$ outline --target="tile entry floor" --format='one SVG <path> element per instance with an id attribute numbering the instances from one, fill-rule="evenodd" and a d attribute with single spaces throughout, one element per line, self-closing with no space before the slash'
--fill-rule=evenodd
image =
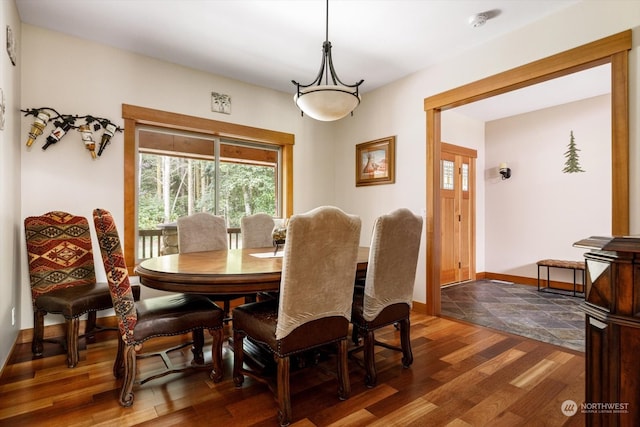
<path id="1" fill-rule="evenodd" d="M 446 286 L 441 291 L 441 312 L 443 316 L 459 319 L 471 323 L 504 331 L 579 351 L 584 351 L 585 341 L 585 313 L 578 307 L 584 300 L 583 298 L 567 296 L 538 291 L 536 287 L 505 282 L 496 282 L 489 280 L 479 280 Z"/>

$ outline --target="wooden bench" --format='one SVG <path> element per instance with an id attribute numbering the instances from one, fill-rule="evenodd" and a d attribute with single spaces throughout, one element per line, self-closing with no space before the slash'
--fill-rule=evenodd
<path id="1" fill-rule="evenodd" d="M 585 270 L 586 266 L 584 261 L 571 261 L 551 259 L 537 261 L 538 273 L 538 291 L 544 292 L 543 291 L 562 294 L 566 294 L 566 292 L 554 292 L 557 291 L 564 291 L 561 289 L 552 287 L 549 272 L 550 268 L 567 269 L 573 270 L 573 296 L 583 296 L 584 293 L 577 294 L 576 272 L 581 270 L 582 276 L 582 285 L 584 290 L 585 282 Z M 545 266 L 547 270 L 546 287 L 541 287 L 540 268 Z"/>

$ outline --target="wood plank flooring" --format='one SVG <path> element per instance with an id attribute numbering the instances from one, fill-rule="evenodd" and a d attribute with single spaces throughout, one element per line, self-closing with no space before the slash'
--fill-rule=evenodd
<path id="1" fill-rule="evenodd" d="M 364 386 L 364 371 L 353 359 L 350 363 L 351 397 L 344 402 L 337 399 L 337 383 L 334 376 L 335 361 L 331 355 L 317 365 L 297 370 L 291 374 L 293 418 L 292 426 L 530 426 L 583 426 L 585 420 L 580 411 L 570 418 L 562 414 L 561 403 L 573 399 L 578 405 L 584 401 L 584 355 L 579 352 L 506 333 L 449 319 L 413 314 L 411 332 L 414 362 L 410 369 L 402 369 L 399 353 L 382 348 L 377 349 L 378 385 L 370 390 Z M 226 347 L 224 355 L 225 369 L 223 382 L 215 384 L 210 381 L 206 372 L 196 371 L 189 375 L 171 375 L 134 388 L 135 398 L 133 408 L 123 408 L 116 402 L 120 383 L 112 376 L 112 365 L 117 345 L 115 332 L 100 334 L 96 343 L 87 345 L 80 355 L 80 362 L 75 369 L 66 368 L 65 357 L 56 344 L 46 344 L 44 358 L 32 359 L 29 343 L 17 345 L 0 378 L 0 426 L 172 426 L 177 425 L 268 426 L 277 425 L 277 404 L 267 386 L 246 378 L 243 388 L 235 388 L 231 378 L 232 352 Z M 399 333 L 392 326 L 377 334 L 377 338 L 394 343 L 399 343 Z M 138 364 L 140 371 L 147 372 L 155 367 L 153 360 L 144 360 Z M 177 359 L 190 360 L 190 352 L 187 348 Z M 162 343 L 177 342 L 182 339 L 173 337 Z"/>

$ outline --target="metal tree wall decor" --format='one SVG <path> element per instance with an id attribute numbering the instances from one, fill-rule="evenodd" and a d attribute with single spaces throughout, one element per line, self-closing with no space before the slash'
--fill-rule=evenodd
<path id="1" fill-rule="evenodd" d="M 576 145 L 574 136 L 572 130 L 570 133 L 570 141 L 568 146 L 568 150 L 564 154 L 566 159 L 565 164 L 563 171 L 565 173 L 572 173 L 585 172 L 581 167 L 579 163 L 579 156 L 578 154 L 579 150 Z"/>

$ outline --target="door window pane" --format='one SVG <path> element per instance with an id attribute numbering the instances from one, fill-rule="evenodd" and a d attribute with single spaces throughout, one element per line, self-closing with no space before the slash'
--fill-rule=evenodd
<path id="1" fill-rule="evenodd" d="M 463 192 L 469 191 L 469 165 L 463 162 L 462 167 L 462 180 L 461 187 Z"/>
<path id="2" fill-rule="evenodd" d="M 453 161 L 446 160 L 442 160 L 441 175 L 441 181 L 442 189 L 447 190 L 454 190 L 454 167 L 455 165 Z"/>

